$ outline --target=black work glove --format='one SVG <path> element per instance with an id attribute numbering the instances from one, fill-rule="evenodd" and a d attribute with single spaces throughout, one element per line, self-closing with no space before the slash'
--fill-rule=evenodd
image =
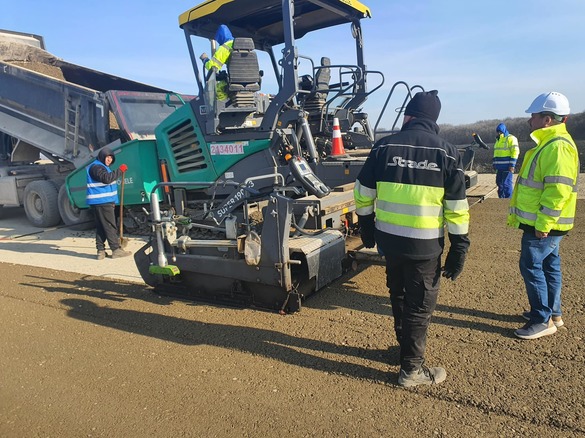
<path id="1" fill-rule="evenodd" d="M 455 281 L 458 276 L 462 273 L 466 256 L 466 254 L 459 251 L 455 251 L 452 249 L 450 249 L 447 255 L 444 266 L 442 276 Z"/>
<path id="2" fill-rule="evenodd" d="M 449 234 L 451 245 L 445 261 L 442 276 L 453 281 L 462 273 L 466 256 L 470 243 L 467 235 L 455 235 Z"/>
<path id="3" fill-rule="evenodd" d="M 360 229 L 360 234 L 362 242 L 365 248 L 372 248 L 376 245 L 375 238 L 375 214 L 374 213 L 364 216 L 358 216 L 358 222 Z"/>

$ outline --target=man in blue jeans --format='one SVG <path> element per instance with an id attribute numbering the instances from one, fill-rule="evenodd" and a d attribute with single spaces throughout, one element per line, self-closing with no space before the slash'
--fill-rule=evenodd
<path id="1" fill-rule="evenodd" d="M 562 277 L 559 253 L 559 246 L 563 237 L 573 228 L 577 195 L 576 187 L 579 170 L 579 153 L 572 138 L 567 131 L 565 123 L 570 112 L 569 103 L 565 96 L 555 91 L 539 95 L 525 112 L 532 114 L 529 123 L 532 129 L 531 138 L 538 144 L 526 153 L 512 196 L 507 224 L 525 231 L 521 242 L 520 270 L 525 283 L 530 308 L 530 312 L 524 312 L 523 317 L 529 321 L 521 328 L 514 332 L 516 336 L 522 339 L 535 339 L 548 335 L 554 334 L 563 323 L 561 316 L 561 293 Z"/>

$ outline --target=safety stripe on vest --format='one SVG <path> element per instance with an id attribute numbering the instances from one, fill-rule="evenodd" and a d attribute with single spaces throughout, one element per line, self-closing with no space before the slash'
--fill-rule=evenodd
<path id="1" fill-rule="evenodd" d="M 469 210 L 469 205 L 467 199 L 462 199 L 464 200 L 444 200 L 443 203 L 445 209 L 447 210 L 454 211 L 458 211 Z"/>
<path id="2" fill-rule="evenodd" d="M 380 200 L 378 200 L 376 206 L 380 210 L 390 213 L 404 214 L 405 215 L 419 217 L 441 217 L 443 214 L 443 207 L 439 206 L 429 206 L 411 205 L 396 203 Z"/>
<path id="3" fill-rule="evenodd" d="M 576 184 L 574 184 L 572 178 L 560 176 L 549 176 L 544 178 L 544 183 L 559 183 L 567 185 L 571 187 L 576 191 Z"/>
<path id="4" fill-rule="evenodd" d="M 365 186 L 361 184 L 359 180 L 356 180 L 355 185 L 355 189 L 360 195 L 371 199 L 375 199 L 377 196 L 377 190 Z"/>
<path id="5" fill-rule="evenodd" d="M 547 207 L 543 206 L 541 206 L 539 210 L 543 213 L 549 216 L 554 217 L 560 217 L 562 212 L 561 210 L 557 210 L 551 209 Z"/>
<path id="6" fill-rule="evenodd" d="M 356 207 L 356 214 L 364 216 L 374 213 L 374 201 L 377 196 L 377 190 L 365 186 L 361 184 L 359 180 L 356 180 L 354 188 L 354 192 L 361 198 L 365 198 L 371 201 L 371 204 L 363 207 Z"/>
<path id="7" fill-rule="evenodd" d="M 357 208 L 356 209 L 356 214 L 362 216 L 368 215 L 374 213 L 374 205 L 373 205 L 365 207 Z"/>
<path id="8" fill-rule="evenodd" d="M 450 234 L 461 235 L 463 235 L 468 234 L 469 230 L 469 223 L 457 224 L 450 222 L 446 222 L 447 224 L 447 229 Z"/>
<path id="9" fill-rule="evenodd" d="M 98 199 L 110 197 L 117 196 L 117 190 L 113 190 L 115 191 L 97 194 L 88 194 L 86 195 L 86 199 Z"/>
<path id="10" fill-rule="evenodd" d="M 510 207 L 510 213 L 527 220 L 536 222 L 537 218 L 537 214 L 533 213 L 527 212 L 516 207 Z M 560 217 L 556 222 L 557 224 L 566 225 L 570 225 L 574 224 L 574 218 Z"/>
<path id="11" fill-rule="evenodd" d="M 521 177 L 518 177 L 517 182 L 519 185 L 523 185 L 532 188 L 543 190 L 544 188 L 544 183 L 542 182 L 538 182 Z"/>
<path id="12" fill-rule="evenodd" d="M 518 161 L 515 159 L 511 159 L 501 160 L 495 159 L 492 161 L 496 164 L 514 164 Z"/>
<path id="13" fill-rule="evenodd" d="M 405 237 L 409 238 L 424 239 L 434 239 L 439 238 L 444 236 L 444 229 L 442 228 L 424 229 L 407 227 L 388 223 L 377 220 L 376 223 L 376 228 L 381 231 L 391 234 Z"/>
<path id="14" fill-rule="evenodd" d="M 224 62 L 221 61 L 215 57 L 215 53 L 217 53 L 217 49 L 212 58 L 212 61 L 216 63 L 217 64 L 219 69 L 224 65 Z M 233 49 L 233 48 L 224 43 L 221 47 L 223 47 L 228 50 L 230 54 L 232 53 Z"/>
<path id="15" fill-rule="evenodd" d="M 97 183 L 89 183 L 88 182 L 87 187 L 95 188 L 100 187 L 104 187 L 111 186 L 116 184 L 116 182 L 115 182 L 108 184 L 103 183 L 99 182 L 95 182 Z"/>
<path id="16" fill-rule="evenodd" d="M 536 213 L 532 213 L 521 210 L 519 208 L 515 207 L 511 207 L 510 212 L 511 213 L 517 215 L 517 216 L 527 220 L 536 221 L 537 217 Z"/>

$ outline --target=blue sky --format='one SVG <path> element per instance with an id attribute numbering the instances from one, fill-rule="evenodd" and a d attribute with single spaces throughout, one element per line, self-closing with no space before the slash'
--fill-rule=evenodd
<path id="1" fill-rule="evenodd" d="M 585 40 L 585 1 L 581 0 L 496 0 L 479 2 L 466 0 L 411 0 L 407 2 L 387 0 L 362 1 L 372 10 L 373 19 L 363 20 L 366 63 L 369 69 L 384 72 L 386 82 L 366 103 L 365 108 L 375 120 L 393 83 L 399 80 L 437 90 L 444 106 L 438 123 L 463 124 L 483 120 L 526 116 L 524 111 L 536 95 L 546 91 L 559 91 L 568 96 L 573 113 L 585 111 L 584 60 L 582 44 Z M 169 0 L 103 0 L 96 2 L 61 0 L 57 3 L 40 0 L 4 1 L 0 21 L 0 28 L 44 35 L 48 51 L 69 62 L 187 94 L 195 93 L 194 77 L 183 33 L 178 24 L 178 16 L 201 1 Z M 351 64 L 354 47 L 347 25 L 298 40 L 299 52 L 318 61 L 321 56 L 329 56 L 334 64 Z M 272 92 L 270 79 L 265 77 L 263 91 Z M 201 50 L 208 50 L 208 44 L 202 41 Z"/>

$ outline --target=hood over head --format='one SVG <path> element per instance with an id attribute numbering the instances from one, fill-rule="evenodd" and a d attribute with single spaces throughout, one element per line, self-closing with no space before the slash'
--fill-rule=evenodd
<path id="1" fill-rule="evenodd" d="M 509 134 L 509 132 L 508 132 L 505 124 L 504 123 L 500 123 L 497 127 L 496 129 L 497 133 L 501 133 L 505 136 L 508 136 Z"/>
<path id="2" fill-rule="evenodd" d="M 107 147 L 102 147 L 104 148 L 101 148 L 98 154 L 98 160 L 104 164 L 105 164 L 105 159 L 108 155 L 112 157 L 112 165 L 115 161 L 115 156 L 111 149 Z"/>
<path id="3" fill-rule="evenodd" d="M 217 30 L 214 38 L 218 45 L 222 45 L 226 42 L 234 39 L 231 32 L 227 26 L 223 24 L 219 26 Z"/>

